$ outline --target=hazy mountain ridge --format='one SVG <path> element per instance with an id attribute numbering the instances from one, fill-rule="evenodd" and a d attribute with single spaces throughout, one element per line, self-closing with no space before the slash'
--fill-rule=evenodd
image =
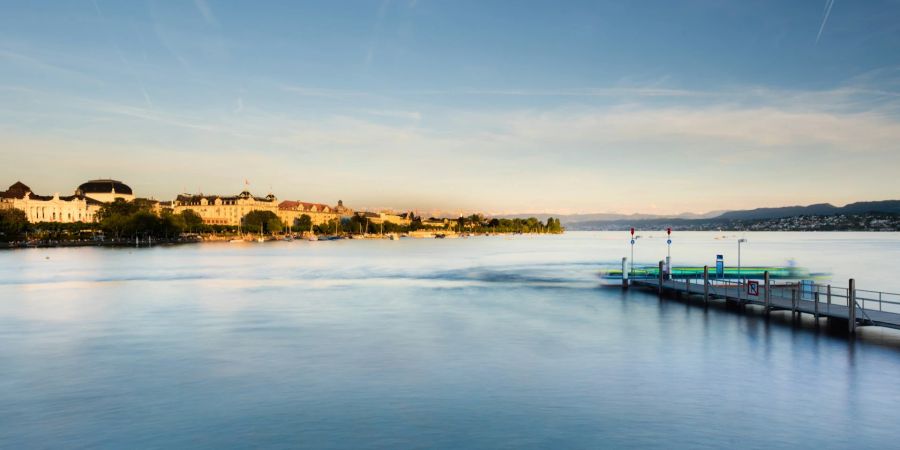
<path id="1" fill-rule="evenodd" d="M 544 221 L 549 217 L 559 218 L 563 225 L 575 229 L 591 229 L 591 224 L 618 222 L 633 222 L 645 225 L 662 225 L 669 223 L 676 225 L 704 222 L 726 222 L 738 220 L 759 220 L 778 219 L 799 216 L 819 216 L 872 214 L 900 214 L 900 200 L 881 200 L 849 203 L 841 208 L 828 203 L 813 204 L 805 206 L 765 207 L 747 210 L 725 211 L 713 211 L 706 213 L 686 213 L 670 215 L 598 213 L 561 215 L 544 213 L 526 214 L 511 214 L 494 216 L 500 218 L 523 218 L 534 217 Z"/>
<path id="2" fill-rule="evenodd" d="M 522 214 L 510 214 L 491 216 L 493 217 L 510 219 L 534 217 L 543 221 L 550 217 L 559 218 L 563 225 L 578 223 L 602 221 L 637 220 L 683 219 L 704 219 L 716 217 L 724 213 L 724 211 L 713 211 L 706 213 L 685 213 L 669 215 L 659 215 L 638 213 L 634 214 L 601 213 L 579 214 L 554 214 L 544 213 Z"/>
<path id="3" fill-rule="evenodd" d="M 769 208 L 759 208 L 751 210 L 731 211 L 718 215 L 717 219 L 751 220 L 762 219 L 773 219 L 807 215 L 824 216 L 842 214 L 864 214 L 869 213 L 900 214 L 900 200 L 884 200 L 880 201 L 857 202 L 848 204 L 842 207 L 837 207 L 828 203 L 816 204 L 805 206 L 796 206 Z"/>
<path id="4" fill-rule="evenodd" d="M 777 230 L 803 231 L 808 230 L 892 230 L 897 228 L 897 218 L 900 214 L 900 200 L 886 200 L 882 201 L 858 202 L 839 207 L 829 204 L 820 204 L 772 208 L 760 208 L 749 210 L 725 212 L 715 217 L 700 219 L 670 218 L 599 220 L 563 224 L 570 230 L 620 230 L 632 227 L 661 229 L 667 227 L 683 230 Z"/>

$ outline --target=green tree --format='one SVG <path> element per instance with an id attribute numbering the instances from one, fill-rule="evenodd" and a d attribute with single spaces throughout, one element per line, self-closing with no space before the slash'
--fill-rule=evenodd
<path id="1" fill-rule="evenodd" d="M 18 239 L 20 235 L 26 231 L 28 226 L 27 216 L 24 211 L 17 209 L 0 209 L 0 241 L 13 241 Z"/>
<path id="2" fill-rule="evenodd" d="M 306 214 L 302 214 L 299 218 L 295 219 L 293 225 L 294 229 L 298 231 L 303 232 L 309 231 L 312 227 L 312 221 L 310 216 Z"/>
<path id="3" fill-rule="evenodd" d="M 203 220 L 200 215 L 191 209 L 187 209 L 178 214 L 183 222 L 183 228 L 189 232 L 202 231 L 204 225 Z"/>
<path id="4" fill-rule="evenodd" d="M 247 231 L 257 233 L 263 234 L 280 232 L 282 228 L 281 222 L 277 215 L 270 211 L 254 210 L 243 216 L 243 226 Z"/>

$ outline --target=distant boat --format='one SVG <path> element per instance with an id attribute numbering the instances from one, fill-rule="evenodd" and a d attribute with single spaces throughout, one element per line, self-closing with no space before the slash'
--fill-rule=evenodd
<path id="1" fill-rule="evenodd" d="M 393 233 L 389 234 L 389 239 L 392 240 L 399 240 L 399 236 L 397 234 Z"/>
<path id="2" fill-rule="evenodd" d="M 266 241 L 266 239 L 262 236 L 261 236 L 256 239 L 257 242 L 262 243 Z"/>

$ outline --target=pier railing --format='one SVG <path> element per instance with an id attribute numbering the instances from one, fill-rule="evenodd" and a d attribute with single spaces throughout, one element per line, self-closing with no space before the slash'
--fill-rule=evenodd
<path id="1" fill-rule="evenodd" d="M 813 304 L 816 311 L 827 313 L 833 307 L 849 309 L 851 299 L 855 299 L 859 319 L 872 320 L 871 316 L 880 313 L 900 314 L 900 294 L 888 292 L 862 289 L 855 289 L 851 292 L 849 287 L 805 282 L 771 283 L 767 286 L 761 281 L 756 295 L 749 294 L 747 280 L 722 279 L 708 278 L 708 291 L 704 286 L 703 276 L 687 276 L 667 280 L 666 287 L 683 284 L 685 290 L 691 293 L 702 294 L 706 292 L 712 296 L 732 298 L 741 300 L 782 305 L 787 302 L 794 307 L 798 307 L 802 304 Z"/>

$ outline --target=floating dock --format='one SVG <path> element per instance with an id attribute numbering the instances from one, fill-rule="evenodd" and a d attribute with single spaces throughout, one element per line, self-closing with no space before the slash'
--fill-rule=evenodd
<path id="1" fill-rule="evenodd" d="M 680 276 L 676 267 L 671 274 L 665 274 L 661 264 L 652 276 L 637 276 L 623 281 L 623 287 L 631 286 L 658 291 L 660 297 L 670 296 L 701 297 L 706 304 L 712 299 L 722 299 L 728 302 L 744 305 L 749 304 L 761 306 L 767 311 L 783 310 L 823 317 L 847 322 L 849 333 L 854 334 L 857 326 L 877 326 L 900 329 L 900 294 L 857 289 L 853 279 L 849 280 L 847 286 L 837 286 L 815 283 L 811 280 L 775 282 L 767 271 L 763 272 L 761 280 L 720 278 L 711 278 L 707 267 L 703 267 L 699 276 L 693 274 Z"/>

